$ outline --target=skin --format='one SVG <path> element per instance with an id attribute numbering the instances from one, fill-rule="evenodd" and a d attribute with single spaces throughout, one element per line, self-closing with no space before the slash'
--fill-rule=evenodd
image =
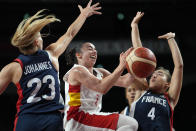
<path id="1" fill-rule="evenodd" d="M 128 101 L 129 107 L 131 107 L 131 104 L 138 99 L 139 99 L 139 96 L 140 98 L 142 91 L 141 93 L 141 89 L 147 89 L 147 85 L 146 81 L 143 81 L 143 79 L 139 79 L 135 78 L 131 85 L 130 85 L 126 88 L 125 95 L 125 96 Z M 120 113 L 123 114 L 124 114 L 125 109 Z"/>
<path id="2" fill-rule="evenodd" d="M 85 8 L 82 8 L 79 4 L 78 8 L 80 9 L 80 14 L 76 20 L 72 23 L 65 34 L 59 38 L 56 42 L 49 45 L 45 50 L 50 54 L 52 62 L 52 63 L 58 72 L 59 70 L 59 64 L 58 60 L 59 56 L 63 53 L 69 44 L 78 32 L 88 17 L 92 16 L 92 15 L 96 14 L 100 15 L 102 13 L 97 10 L 100 10 L 102 8 L 97 6 L 99 6 L 99 3 L 92 5 L 91 6 L 92 0 L 90 0 L 88 4 Z M 22 74 L 22 70 L 19 63 L 13 62 L 11 62 L 2 69 L 0 73 L 0 94 L 2 94 L 9 84 L 9 83 L 14 82 L 12 83 L 16 84 L 20 81 Z M 36 38 L 35 39 L 33 45 L 34 43 L 35 48 L 31 50 L 30 51 L 29 49 L 27 54 L 33 54 L 39 49 L 41 49 L 42 51 L 43 45 L 43 41 L 41 36 L 40 33 L 38 33 Z"/>

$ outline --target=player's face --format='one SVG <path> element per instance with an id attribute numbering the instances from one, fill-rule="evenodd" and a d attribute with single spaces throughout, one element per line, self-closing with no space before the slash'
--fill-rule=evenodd
<path id="1" fill-rule="evenodd" d="M 130 104 L 131 103 L 134 101 L 136 93 L 136 90 L 134 86 L 129 86 L 126 90 L 126 97 Z"/>
<path id="2" fill-rule="evenodd" d="M 37 35 L 36 41 L 39 49 L 43 49 L 43 40 L 41 36 L 40 31 Z"/>
<path id="3" fill-rule="evenodd" d="M 156 70 L 152 75 L 150 79 L 150 81 L 149 86 L 151 90 L 156 90 L 160 92 L 164 92 L 164 87 L 166 86 L 167 82 L 167 77 L 163 70 Z"/>
<path id="4" fill-rule="evenodd" d="M 86 43 L 82 46 L 81 51 L 81 57 L 83 64 L 89 67 L 93 67 L 96 62 L 97 58 L 97 52 L 94 45 L 93 44 L 88 42 L 89 43 Z"/>

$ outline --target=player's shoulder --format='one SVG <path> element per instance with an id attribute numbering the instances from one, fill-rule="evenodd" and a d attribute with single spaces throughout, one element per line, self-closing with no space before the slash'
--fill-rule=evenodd
<path id="1" fill-rule="evenodd" d="M 9 69 L 10 70 L 15 70 L 19 68 L 21 68 L 20 63 L 14 61 L 10 63 L 5 66 L 5 68 Z"/>
<path id="2" fill-rule="evenodd" d="M 76 74 L 74 75 L 85 73 L 83 72 L 88 72 L 88 70 L 83 66 L 76 66 L 74 67 L 70 70 L 69 74 Z"/>
<path id="3" fill-rule="evenodd" d="M 1 73 L 5 73 L 9 76 L 13 76 L 18 73 L 22 72 L 22 69 L 19 63 L 15 62 L 12 62 L 3 67 L 3 70 L 2 68 Z"/>
<path id="4" fill-rule="evenodd" d="M 105 77 L 111 74 L 109 71 L 103 68 L 96 68 L 98 71 L 102 73 L 103 77 Z"/>
<path id="5" fill-rule="evenodd" d="M 124 109 L 119 113 L 122 114 L 124 115 L 125 109 Z"/>

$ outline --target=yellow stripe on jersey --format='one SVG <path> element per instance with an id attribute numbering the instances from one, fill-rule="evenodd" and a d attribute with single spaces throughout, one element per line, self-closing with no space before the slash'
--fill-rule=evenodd
<path id="1" fill-rule="evenodd" d="M 80 93 L 69 93 L 70 99 L 69 104 L 68 102 L 69 106 L 77 106 L 81 105 L 80 97 Z"/>

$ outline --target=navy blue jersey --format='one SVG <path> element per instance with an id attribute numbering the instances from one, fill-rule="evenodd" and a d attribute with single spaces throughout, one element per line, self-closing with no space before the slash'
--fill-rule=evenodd
<path id="1" fill-rule="evenodd" d="M 133 116 L 138 122 L 139 126 L 138 130 L 141 131 L 172 131 L 173 119 L 173 111 L 170 106 L 169 103 L 167 95 L 159 94 L 153 94 L 152 92 L 148 91 L 147 91 L 136 101 L 131 105 L 131 111 Z"/>
<path id="2" fill-rule="evenodd" d="M 60 88 L 58 76 L 58 73 L 52 64 L 49 58 L 49 56 L 47 52 L 42 50 L 38 50 L 35 54 L 31 55 L 20 55 L 13 61 L 19 62 L 21 66 L 22 70 L 22 76 L 19 82 L 16 84 L 17 88 L 17 92 L 19 96 L 18 101 L 16 106 L 17 108 L 17 116 L 24 114 L 28 114 L 45 113 L 51 112 L 63 109 L 65 107 L 59 102 L 60 96 Z"/>

